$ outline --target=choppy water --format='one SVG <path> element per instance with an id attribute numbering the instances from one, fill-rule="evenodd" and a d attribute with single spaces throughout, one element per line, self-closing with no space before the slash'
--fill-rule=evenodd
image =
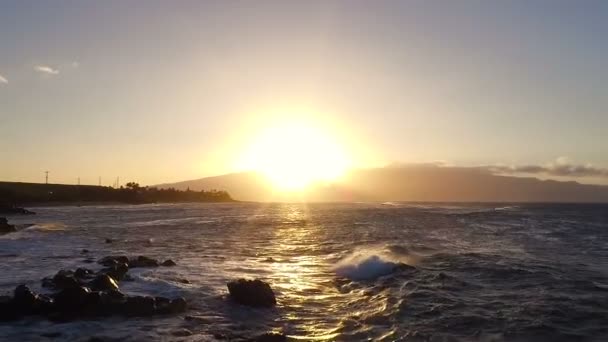
<path id="1" fill-rule="evenodd" d="M 191 307 L 185 315 L 134 319 L 112 318 L 58 324 L 35 319 L 0 324 L 0 340 L 40 340 L 43 333 L 62 332 L 60 339 L 87 340 L 90 336 L 111 337 L 127 341 L 170 340 L 214 340 L 213 335 L 252 336 L 271 330 L 282 331 L 294 339 L 414 341 L 608 341 L 608 205 L 432 206 L 393 203 L 377 204 L 238 204 L 204 204 L 37 208 L 37 216 L 11 217 L 11 222 L 37 225 L 0 237 L 0 292 L 8 292 L 23 282 L 40 291 L 40 279 L 63 268 L 98 267 L 84 262 L 83 247 L 96 258 L 112 254 L 143 255 L 177 261 L 177 267 L 130 270 L 136 281 L 120 283 L 125 293 L 186 297 Z M 279 297 L 276 309 L 250 309 L 229 302 L 225 282 L 240 277 L 255 277 L 269 281 Z M 184 328 L 194 335 L 176 338 L 171 333 Z M 395 263 L 415 265 L 392 272 Z M 112 238 L 116 242 L 107 245 L 104 238 Z"/>

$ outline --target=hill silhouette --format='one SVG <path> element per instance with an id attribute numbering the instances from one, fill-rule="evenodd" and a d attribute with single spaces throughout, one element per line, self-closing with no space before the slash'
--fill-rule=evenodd
<path id="1" fill-rule="evenodd" d="M 575 182 L 566 182 L 525 177 L 498 175 L 484 168 L 466 167 L 448 167 L 426 164 L 393 167 L 360 169 L 352 170 L 340 180 L 329 184 L 314 184 L 303 194 L 277 192 L 265 177 L 254 172 L 235 173 L 168 184 L 161 184 L 156 187 L 197 190 L 202 189 L 215 189 L 228 191 L 236 200 L 255 201 L 297 201 L 301 200 L 314 201 L 417 201 L 442 202 L 608 202 L 608 186 L 582 184 Z"/>

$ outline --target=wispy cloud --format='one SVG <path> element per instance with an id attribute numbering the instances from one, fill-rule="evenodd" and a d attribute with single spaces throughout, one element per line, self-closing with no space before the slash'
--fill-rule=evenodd
<path id="1" fill-rule="evenodd" d="M 6 84 L 8 83 L 8 79 L 4 77 L 4 76 L 0 74 L 0 84 Z"/>
<path id="2" fill-rule="evenodd" d="M 508 174 L 531 174 L 564 177 L 608 177 L 608 168 L 596 167 L 590 164 L 574 164 L 564 157 L 560 157 L 556 161 L 542 165 L 529 164 L 531 165 L 499 165 L 487 166 L 486 168 L 493 173 Z"/>
<path id="3" fill-rule="evenodd" d="M 578 164 L 571 162 L 567 157 L 561 157 L 552 162 L 544 164 L 510 165 L 499 164 L 476 166 L 455 166 L 443 161 L 424 163 L 393 163 L 386 166 L 388 168 L 417 168 L 440 169 L 454 169 L 467 170 L 498 175 L 527 175 L 557 177 L 591 177 L 608 178 L 608 168 L 597 167 L 590 164 Z"/>
<path id="4" fill-rule="evenodd" d="M 50 75 L 55 75 L 59 74 L 59 70 L 46 65 L 36 65 L 34 69 L 38 72 L 39 72 Z"/>

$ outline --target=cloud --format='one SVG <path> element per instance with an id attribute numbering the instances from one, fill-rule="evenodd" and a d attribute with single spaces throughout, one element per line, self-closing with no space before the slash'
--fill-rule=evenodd
<path id="1" fill-rule="evenodd" d="M 34 69 L 39 72 L 50 75 L 55 75 L 59 74 L 59 70 L 57 69 L 53 69 L 52 67 L 45 65 L 36 65 Z"/>
<path id="2" fill-rule="evenodd" d="M 80 65 L 81 64 L 77 61 L 75 61 L 71 63 L 71 66 L 74 68 L 78 68 Z"/>
<path id="3" fill-rule="evenodd" d="M 4 77 L 4 76 L 0 74 L 0 84 L 6 84 L 8 83 L 8 79 Z"/>
<path id="4" fill-rule="evenodd" d="M 510 165 L 512 166 L 499 165 L 485 166 L 486 169 L 493 173 L 504 174 L 531 174 L 564 177 L 608 177 L 608 168 L 604 168 L 596 167 L 590 164 L 574 164 L 564 157 L 560 157 L 553 162 L 543 165 Z"/>

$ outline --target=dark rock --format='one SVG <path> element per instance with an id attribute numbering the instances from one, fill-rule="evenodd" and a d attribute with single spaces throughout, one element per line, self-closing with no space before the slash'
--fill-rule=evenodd
<path id="1" fill-rule="evenodd" d="M 86 258 L 88 259 L 84 259 L 83 262 L 86 263 L 92 263 L 96 261 L 92 258 Z"/>
<path id="2" fill-rule="evenodd" d="M 287 341 L 287 336 L 281 333 L 266 333 L 262 335 L 261 335 L 254 339 L 253 340 L 253 341 L 258 342 L 283 342 Z"/>
<path id="3" fill-rule="evenodd" d="M 187 303 L 185 299 L 180 297 L 180 298 L 173 299 L 170 304 L 171 312 L 174 313 L 184 312 L 185 311 L 187 307 Z"/>
<path id="4" fill-rule="evenodd" d="M 89 288 L 81 286 L 77 287 L 64 289 L 60 292 L 54 296 L 54 300 L 56 309 L 60 312 L 65 313 L 74 313 L 79 312 L 82 308 L 82 304 L 86 302 L 88 297 L 91 292 Z"/>
<path id="5" fill-rule="evenodd" d="M 14 295 L 13 299 L 16 304 L 20 306 L 33 306 L 38 299 L 38 295 L 33 292 L 28 286 L 22 284 L 16 287 L 14 291 Z"/>
<path id="6" fill-rule="evenodd" d="M 45 281 L 49 279 L 47 278 L 43 279 L 43 286 L 53 288 L 59 290 L 70 288 L 75 288 L 81 286 L 80 282 L 75 278 L 73 272 L 64 270 L 60 270 L 50 281 Z"/>
<path id="7" fill-rule="evenodd" d="M 105 243 L 109 243 L 107 244 L 112 243 L 113 243 L 113 239 L 107 238 L 105 239 Z"/>
<path id="8" fill-rule="evenodd" d="M 92 270 L 85 268 L 77 268 L 75 272 L 74 270 L 74 277 L 78 278 L 83 279 L 91 278 L 94 273 Z"/>
<path id="9" fill-rule="evenodd" d="M 118 290 L 119 288 L 116 282 L 113 278 L 106 274 L 102 274 L 97 276 L 88 284 L 91 289 L 101 291 L 107 291 Z"/>
<path id="10" fill-rule="evenodd" d="M 18 207 L 11 205 L 0 205 L 0 214 L 8 214 L 27 215 L 31 215 L 35 214 L 35 213 L 31 211 L 24 208 Z"/>
<path id="11" fill-rule="evenodd" d="M 179 298 L 171 300 L 167 298 L 163 297 L 155 297 L 156 308 L 156 312 L 160 314 L 173 314 L 183 312 L 185 311 L 187 306 L 186 302 L 184 298 Z"/>
<path id="12" fill-rule="evenodd" d="M 129 269 L 129 268 L 128 264 L 124 263 L 119 263 L 121 264 L 116 264 L 109 267 L 101 271 L 100 273 L 105 274 L 106 274 L 114 279 L 119 281 L 124 279 Z"/>
<path id="13" fill-rule="evenodd" d="M 18 319 L 19 315 L 12 297 L 8 296 L 0 296 L 0 321 L 10 321 Z"/>
<path id="14" fill-rule="evenodd" d="M 2 217 L 0 217 L 0 234 L 10 233 L 11 232 L 15 232 L 16 230 L 15 226 L 13 225 L 8 224 L 8 222 L 6 218 Z"/>
<path id="15" fill-rule="evenodd" d="M 176 266 L 176 264 L 173 260 L 169 259 L 167 260 L 166 260 L 160 265 L 165 266 Z"/>
<path id="16" fill-rule="evenodd" d="M 160 265 L 158 261 L 158 260 L 143 256 L 138 256 L 137 259 L 132 260 L 131 259 L 129 263 L 130 267 L 157 267 Z"/>
<path id="17" fill-rule="evenodd" d="M 82 249 L 81 252 L 81 254 L 85 254 L 89 253 L 89 250 L 87 249 Z"/>
<path id="18" fill-rule="evenodd" d="M 99 292 L 99 299 L 97 303 L 97 314 L 119 314 L 123 313 L 124 307 L 128 298 L 125 295 L 118 291 L 107 291 L 105 292 Z"/>
<path id="19" fill-rule="evenodd" d="M 126 314 L 134 316 L 147 316 L 155 314 L 156 312 L 155 300 L 154 297 L 144 296 L 132 296 L 128 297 L 124 306 Z"/>
<path id="20" fill-rule="evenodd" d="M 107 256 L 98 261 L 99 265 L 100 264 L 107 267 L 116 265 L 121 264 L 129 264 L 129 258 L 125 256 Z"/>
<path id="21" fill-rule="evenodd" d="M 241 304 L 256 307 L 270 307 L 276 305 L 276 298 L 269 284 L 257 279 L 253 280 L 240 279 L 230 282 L 227 285 L 231 298 Z"/>
<path id="22" fill-rule="evenodd" d="M 12 300 L 12 309 L 19 315 L 41 315 L 48 314 L 52 310 L 53 304 L 53 300 L 47 297 L 36 294 L 25 285 L 18 285 L 14 292 L 14 296 Z"/>

